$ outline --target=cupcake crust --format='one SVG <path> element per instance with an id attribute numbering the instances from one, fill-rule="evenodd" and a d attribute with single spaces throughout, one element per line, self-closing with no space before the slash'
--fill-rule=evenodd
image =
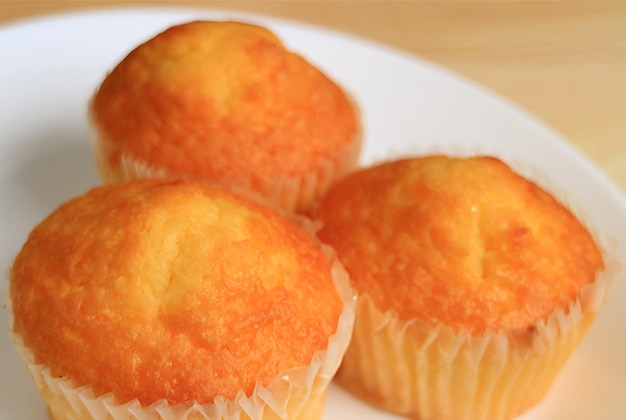
<path id="1" fill-rule="evenodd" d="M 304 230 L 269 210 L 196 182 L 151 180 L 100 187 L 61 206 L 33 230 L 10 270 L 10 288 L 15 329 L 38 362 L 49 366 L 54 376 L 69 376 L 78 386 L 91 385 L 96 395 L 112 392 L 120 402 L 137 399 L 144 405 L 164 398 L 173 404 L 186 401 L 211 402 L 217 395 L 232 399 L 239 390 L 249 394 L 257 384 L 265 385 L 284 369 L 309 364 L 315 351 L 325 349 L 330 335 L 334 334 L 342 305 L 331 278 L 330 265 L 315 242 Z"/>
<path id="2" fill-rule="evenodd" d="M 566 311 L 582 287 L 593 282 L 603 266 L 602 256 L 591 235 L 572 213 L 539 187 L 516 173 L 498 159 L 487 157 L 462 159 L 443 156 L 399 160 L 361 171 L 339 182 L 322 201 L 315 216 L 323 222 L 320 238 L 335 247 L 359 292 L 367 292 L 380 310 L 394 309 L 399 319 L 420 318 L 434 325 L 442 324 L 477 335 L 489 330 L 522 330 L 545 318 L 558 308 Z"/>
<path id="3" fill-rule="evenodd" d="M 319 162 L 340 155 L 339 164 L 347 158 L 354 160 L 357 153 L 352 145 L 358 133 L 358 123 L 353 105 L 339 87 L 320 71 L 300 56 L 287 50 L 276 36 L 264 28 L 247 23 L 195 21 L 172 27 L 132 51 L 106 78 L 90 104 L 91 117 L 103 141 L 100 147 L 106 160 L 117 166 L 124 155 L 177 176 L 188 175 L 225 182 L 246 179 L 253 185 L 268 177 L 284 176 L 291 177 L 318 170 Z"/>

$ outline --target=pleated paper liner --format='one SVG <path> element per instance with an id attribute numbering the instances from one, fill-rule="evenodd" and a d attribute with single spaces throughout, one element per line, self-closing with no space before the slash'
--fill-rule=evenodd
<path id="1" fill-rule="evenodd" d="M 324 246 L 323 251 L 333 260 L 332 273 L 336 286 L 344 305 L 338 323 L 336 332 L 329 339 L 327 348 L 316 352 L 312 358 L 310 365 L 295 367 L 284 371 L 266 386 L 257 385 L 252 395 L 247 396 L 242 391 L 231 401 L 218 396 L 213 403 L 203 404 L 192 401 L 171 406 L 165 399 L 144 407 L 136 400 L 119 404 L 111 394 L 95 396 L 89 386 L 76 387 L 69 378 L 53 376 L 49 368 L 36 362 L 32 353 L 24 345 L 20 334 L 12 333 L 14 343 L 48 408 L 52 420 L 205 420 L 292 420 L 320 420 L 323 412 L 327 389 L 339 366 L 351 338 L 356 304 L 356 295 L 350 284 L 348 275 L 329 247 Z M 12 321 L 11 303 L 8 298 L 6 306 Z"/>
<path id="2" fill-rule="evenodd" d="M 522 413 L 540 401 L 571 354 L 581 341 L 606 299 L 619 268 L 617 261 L 613 258 L 594 283 L 584 287 L 566 310 L 557 309 L 544 321 L 540 321 L 524 330 L 489 331 L 480 337 L 442 325 L 433 326 L 419 319 L 399 320 L 393 311 L 382 312 L 374 304 L 368 294 L 359 295 L 353 338 L 337 376 L 337 381 L 354 394 L 373 405 L 390 412 L 417 419 L 491 420 L 510 419 Z"/>

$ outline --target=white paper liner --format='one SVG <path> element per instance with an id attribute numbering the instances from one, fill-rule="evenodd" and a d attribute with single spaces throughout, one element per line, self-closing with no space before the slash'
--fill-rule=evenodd
<path id="1" fill-rule="evenodd" d="M 309 214 L 311 208 L 338 179 L 358 168 L 363 139 L 361 123 L 357 116 L 357 129 L 351 141 L 336 151 L 335 155 L 317 163 L 316 167 L 308 173 L 290 177 L 256 180 L 240 178 L 235 182 L 210 179 L 202 179 L 218 187 L 228 189 L 272 207 L 303 214 Z M 157 168 L 128 154 L 121 153 L 119 161 L 109 162 L 107 150 L 114 147 L 114 142 L 108 134 L 105 128 L 101 127 L 92 114 L 90 102 L 89 120 L 90 120 L 92 148 L 102 182 L 112 183 L 145 178 L 172 178 L 187 179 L 194 178 L 193 174 L 182 172 L 176 173 Z M 349 98 L 355 113 L 358 114 L 359 109 L 355 101 Z"/>
<path id="2" fill-rule="evenodd" d="M 353 338 L 337 376 L 338 382 L 364 400 L 387 411 L 418 419 L 490 420 L 509 419 L 520 414 L 540 401 L 571 354 L 583 337 L 606 300 L 611 287 L 620 270 L 615 245 L 605 251 L 605 270 L 599 274 L 595 282 L 582 288 L 576 300 L 572 302 L 567 310 L 559 309 L 527 330 L 488 331 L 483 336 L 475 336 L 465 332 L 457 332 L 445 325 L 433 326 L 420 319 L 399 320 L 394 311 L 380 312 L 368 294 L 359 295 Z"/>
<path id="3" fill-rule="evenodd" d="M 250 397 L 241 392 L 232 401 L 218 396 L 213 403 L 201 404 L 194 402 L 171 405 L 165 400 L 160 400 L 148 406 L 143 406 L 136 400 L 119 405 L 112 394 L 94 396 L 90 386 L 76 387 L 70 379 L 53 376 L 49 368 L 36 362 L 31 351 L 24 346 L 21 336 L 13 332 L 11 336 L 20 356 L 48 407 L 51 419 L 58 420 L 267 420 L 281 419 L 316 420 L 321 419 L 328 386 L 338 369 L 350 341 L 354 322 L 357 298 L 346 271 L 330 247 L 320 244 L 322 250 L 332 263 L 332 277 L 343 304 L 343 309 L 338 321 L 336 332 L 329 339 L 327 349 L 315 352 L 309 365 L 296 367 L 283 371 L 266 386 L 257 385 Z M 9 293 L 6 293 L 5 306 L 10 319 L 12 330 L 13 316 Z M 300 224 L 311 233 L 314 226 L 303 217 Z"/>
<path id="4" fill-rule="evenodd" d="M 582 289 L 577 299 L 566 311 L 558 310 L 546 320 L 535 325 L 533 334 L 523 331 L 490 331 L 479 337 L 466 333 L 457 333 L 445 326 L 434 327 L 420 320 L 400 321 L 392 310 L 382 314 L 367 294 L 360 294 L 353 338 L 337 376 L 338 382 L 366 401 L 388 411 L 418 419 L 496 419 L 509 419 L 520 414 L 541 400 L 564 364 L 580 342 L 607 298 L 612 285 L 621 270 L 617 257 L 617 242 L 605 237 L 601 238 L 591 229 L 588 215 L 536 167 L 513 160 L 507 162 L 511 167 L 547 191 L 572 212 L 590 232 L 603 251 L 605 269 L 597 278 L 595 283 Z M 439 154 L 455 157 L 470 157 L 482 155 L 500 157 L 485 150 L 478 150 L 473 146 L 445 146 L 417 143 L 409 150 L 393 150 L 371 162 L 370 166 L 401 159 Z"/>

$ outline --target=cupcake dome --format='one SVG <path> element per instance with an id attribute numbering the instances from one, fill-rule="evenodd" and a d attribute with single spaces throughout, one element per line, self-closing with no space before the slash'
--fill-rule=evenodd
<path id="1" fill-rule="evenodd" d="M 361 146 L 360 129 L 356 106 L 341 88 L 304 58 L 288 50 L 272 32 L 260 26 L 239 22 L 195 21 L 169 28 L 136 48 L 107 75 L 90 103 L 89 112 L 94 131 L 94 145 L 102 177 L 106 182 L 149 177 L 199 178 L 242 192 L 286 210 L 305 212 L 333 181 L 356 166 Z"/>
<path id="2" fill-rule="evenodd" d="M 493 157 L 455 158 L 444 156 L 428 156 L 385 163 L 360 171 L 335 184 L 313 215 L 324 224 L 318 236 L 335 248 L 360 295 L 354 337 L 338 377 L 342 384 L 367 400 L 390 411 L 421 419 L 503 419 L 515 417 L 539 401 L 589 326 L 598 308 L 593 302 L 603 302 L 607 281 L 598 279 L 604 265 L 602 253 L 587 230 L 572 213 L 549 194 Z"/>
<path id="3" fill-rule="evenodd" d="M 99 187 L 62 205 L 33 230 L 10 270 L 10 292 L 14 322 L 13 329 L 32 358 L 29 365 L 46 368 L 46 378 L 70 380 L 77 393 L 87 386 L 87 401 L 111 394 L 117 406 L 133 402 L 147 408 L 154 404 L 191 407 L 222 401 L 260 400 L 284 401 L 285 419 L 305 411 L 320 412 L 325 388 L 339 363 L 350 333 L 340 325 L 350 319 L 345 285 L 339 288 L 341 271 L 306 230 L 266 208 L 195 181 L 142 180 Z M 56 418 L 84 418 L 66 414 L 69 404 L 63 400 L 66 390 L 54 395 L 42 379 L 46 401 Z M 294 383 L 277 375 L 297 368 L 309 373 L 309 383 L 293 373 Z M 289 406 L 291 388 L 299 390 L 296 408 Z M 307 392 L 315 396 L 313 406 L 306 408 Z M 287 390 L 271 385 L 276 381 L 288 383 Z M 267 387 L 263 399 L 255 394 Z M 211 409 L 200 411 L 210 418 Z"/>

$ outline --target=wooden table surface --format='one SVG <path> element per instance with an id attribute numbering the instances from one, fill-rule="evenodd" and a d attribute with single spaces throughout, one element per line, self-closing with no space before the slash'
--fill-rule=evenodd
<path id="1" fill-rule="evenodd" d="M 514 102 L 557 131 L 600 168 L 622 191 L 626 193 L 626 1 L 503 1 L 456 2 L 448 1 L 214 1 L 62 1 L 0 0 L 0 25 L 52 13 L 116 6 L 167 5 L 218 8 L 257 13 L 321 25 L 387 44 L 444 66 L 483 85 Z"/>

